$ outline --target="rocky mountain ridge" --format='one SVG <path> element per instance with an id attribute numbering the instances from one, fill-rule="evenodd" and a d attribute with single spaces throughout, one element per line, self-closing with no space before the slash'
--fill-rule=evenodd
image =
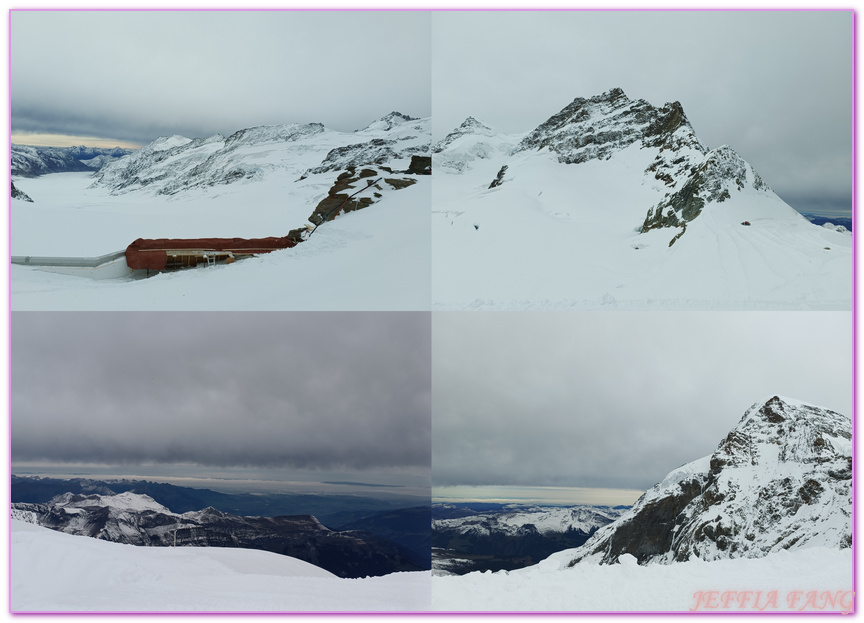
<path id="1" fill-rule="evenodd" d="M 721 442 L 713 454 L 673 470 L 665 479 L 646 492 L 620 519 L 596 532 L 583 546 L 572 552 L 570 566 L 585 561 L 611 565 L 625 554 L 633 555 L 640 564 L 685 561 L 693 557 L 703 560 L 734 558 L 759 558 L 776 551 L 809 547 L 850 548 L 852 539 L 852 423 L 847 416 L 789 398 L 773 396 L 750 407 L 735 428 Z"/>
<path id="2" fill-rule="evenodd" d="M 273 175 L 287 174 L 300 181 L 310 176 L 366 166 L 390 165 L 391 171 L 408 168 L 412 156 L 428 156 L 430 149 L 430 119 L 416 119 L 394 112 L 360 130 L 350 133 L 333 131 L 318 123 L 261 126 L 240 130 L 226 138 L 218 134 L 207 138 L 161 137 L 131 156 L 104 167 L 96 177 L 92 187 L 107 188 L 111 194 L 145 191 L 168 196 L 197 189 L 203 190 L 253 180 L 263 180 Z"/>

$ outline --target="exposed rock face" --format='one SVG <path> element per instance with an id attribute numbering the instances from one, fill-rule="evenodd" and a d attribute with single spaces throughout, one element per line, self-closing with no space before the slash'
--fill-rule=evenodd
<path id="1" fill-rule="evenodd" d="M 648 212 L 642 227 L 642 231 L 663 227 L 678 227 L 696 218 L 707 203 L 713 202 L 720 203 L 731 198 L 731 193 L 749 188 L 758 191 L 770 191 L 768 187 L 750 165 L 728 146 L 721 146 L 707 154 L 704 161 L 689 176 L 679 190 L 667 195 L 664 199 Z"/>
<path id="2" fill-rule="evenodd" d="M 608 159 L 614 153 L 637 142 L 643 147 L 653 147 L 676 150 L 687 148 L 703 155 L 707 150 L 698 140 L 680 104 L 675 101 L 658 109 L 644 100 L 630 100 L 619 87 L 588 99 L 578 98 L 527 135 L 513 152 L 548 148 L 556 154 L 560 163 L 576 164 L 595 159 Z M 669 175 L 676 167 L 661 158 L 653 165 L 659 175 Z"/>
<path id="3" fill-rule="evenodd" d="M 779 550 L 815 546 L 842 548 L 851 546 L 851 510 L 852 447 L 851 420 L 841 414 L 778 396 L 753 405 L 712 455 L 678 468 L 645 494 L 619 520 L 600 530 L 576 552 L 570 565 L 586 560 L 613 565 L 623 553 L 635 556 L 640 563 L 686 561 L 692 556 L 705 560 L 728 558 L 757 558 Z"/>
<path id="4" fill-rule="evenodd" d="M 308 173 L 317 174 L 335 170 L 371 164 L 383 164 L 399 157 L 393 147 L 396 141 L 377 138 L 365 143 L 354 144 L 343 147 L 335 148 L 329 152 L 320 166 L 310 169 Z"/>
<path id="5" fill-rule="evenodd" d="M 15 187 L 14 181 L 11 184 L 11 198 L 21 200 L 28 202 L 34 202 L 27 194 Z"/>
<path id="6" fill-rule="evenodd" d="M 379 177 L 379 171 L 371 168 L 364 169 L 357 173 L 352 167 L 338 176 L 333 186 L 328 190 L 328 195 L 318 203 L 309 218 L 309 222 L 317 226 L 327 221 L 335 219 L 338 215 L 365 208 L 373 204 L 382 197 L 382 182 L 395 190 L 403 189 L 416 183 L 416 179 L 409 178 Z"/>
<path id="7" fill-rule="evenodd" d="M 335 532 L 325 527 L 312 515 L 273 517 L 239 517 L 210 508 L 179 514 L 172 513 L 148 496 L 134 493 L 125 493 L 111 496 L 71 494 L 60 495 L 47 504 L 15 503 L 12 512 L 13 517 L 66 533 L 87 536 L 115 542 L 147 546 L 172 546 L 176 546 L 211 547 L 239 547 L 264 550 L 294 557 L 314 564 L 342 577 L 359 577 L 383 575 L 397 571 L 420 570 L 407 551 L 391 542 L 364 531 Z"/>
<path id="8" fill-rule="evenodd" d="M 498 171 L 495 179 L 490 183 L 489 188 L 490 189 L 494 188 L 501 185 L 504 180 L 504 176 L 509 166 L 505 165 Z"/>
<path id="9" fill-rule="evenodd" d="M 431 174 L 432 161 L 431 156 L 422 156 L 412 155 L 410 164 L 406 172 L 411 174 L 422 175 L 427 175 Z"/>

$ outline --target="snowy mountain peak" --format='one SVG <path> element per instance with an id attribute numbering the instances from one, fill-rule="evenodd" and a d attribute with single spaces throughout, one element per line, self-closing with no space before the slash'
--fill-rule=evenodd
<path id="1" fill-rule="evenodd" d="M 420 118 L 414 118 L 396 111 L 393 111 L 362 129 L 356 132 L 375 131 L 388 131 L 396 127 L 412 121 L 418 121 Z"/>
<path id="2" fill-rule="evenodd" d="M 102 495 L 96 494 L 88 495 L 65 493 L 54 497 L 49 503 L 55 507 L 72 508 L 105 507 L 119 511 L 131 511 L 138 512 L 151 511 L 166 514 L 171 514 L 169 510 L 148 495 L 130 492 L 124 492 L 116 495 Z"/>
<path id="3" fill-rule="evenodd" d="M 434 145 L 432 149 L 433 153 L 439 153 L 445 150 L 459 139 L 468 135 L 492 137 L 498 134 L 492 129 L 472 116 L 469 116 L 455 129 Z"/>
<path id="4" fill-rule="evenodd" d="M 157 151 L 162 151 L 170 149 L 190 143 L 192 139 L 175 134 L 169 137 L 164 136 L 156 139 L 142 149 L 144 149 L 152 152 Z"/>
<path id="5" fill-rule="evenodd" d="M 753 405 L 712 455 L 680 467 L 647 492 L 619 520 L 602 529 L 574 553 L 571 565 L 586 559 L 611 565 L 623 554 L 633 554 L 640 563 L 686 561 L 692 556 L 705 560 L 728 558 L 758 558 L 776 551 L 806 547 L 842 548 L 851 546 L 851 499 L 852 455 L 851 420 L 841 414 L 792 399 L 775 396 Z"/>

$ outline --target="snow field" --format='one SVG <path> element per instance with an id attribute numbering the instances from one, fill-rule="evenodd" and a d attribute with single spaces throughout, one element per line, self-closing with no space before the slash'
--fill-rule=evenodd
<path id="1" fill-rule="evenodd" d="M 795 611 L 847 611 L 854 602 L 852 580 L 853 555 L 850 549 L 842 550 L 811 548 L 792 552 L 782 551 L 760 559 L 741 559 L 707 562 L 696 560 L 669 565 L 655 564 L 639 566 L 633 557 L 623 555 L 621 564 L 601 565 L 584 562 L 570 568 L 565 567 L 574 550 L 560 552 L 532 567 L 508 572 L 477 572 L 461 576 L 436 576 L 432 578 L 432 601 L 434 610 L 455 612 L 468 611 L 562 611 L 602 612 L 647 611 L 742 612 L 758 610 L 766 612 Z M 776 604 L 771 601 L 771 592 L 776 592 Z M 761 591 L 758 601 L 755 593 Z"/>
<path id="2" fill-rule="evenodd" d="M 114 612 L 153 611 L 398 611 L 428 610 L 430 601 L 430 572 L 398 573 L 376 578 L 342 579 L 318 567 L 296 559 L 264 551 L 226 548 L 146 548 L 69 535 L 13 520 L 11 547 L 11 608 L 13 612 L 86 611 Z"/>
<path id="3" fill-rule="evenodd" d="M 366 209 L 343 215 L 321 226 L 308 241 L 295 247 L 228 265 L 158 274 L 147 279 L 96 281 L 74 276 L 59 275 L 20 265 L 11 266 L 13 310 L 377 310 L 429 310 L 431 272 L 429 218 L 431 179 L 418 175 L 416 184 L 400 190 L 385 190 L 380 201 Z M 253 237 L 282 235 L 305 222 L 315 204 L 314 197 L 328 192 L 312 176 L 291 190 L 299 198 L 295 206 L 279 189 L 285 178 L 226 187 L 213 197 L 197 190 L 191 198 L 167 200 L 162 196 L 147 200 L 136 194 L 111 197 L 100 191 L 86 190 L 87 174 L 62 174 L 27 181 L 47 205 L 31 210 L 34 205 L 13 200 L 13 255 L 90 256 L 124 248 L 138 237 Z M 104 203 L 90 203 L 98 195 Z M 274 203 L 273 196 L 286 198 Z"/>

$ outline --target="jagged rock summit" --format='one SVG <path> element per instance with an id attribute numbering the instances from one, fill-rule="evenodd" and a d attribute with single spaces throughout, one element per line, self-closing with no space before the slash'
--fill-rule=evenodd
<path id="1" fill-rule="evenodd" d="M 640 564 L 686 561 L 693 557 L 707 561 L 728 558 L 759 558 L 776 551 L 809 547 L 850 548 L 852 536 L 852 421 L 843 414 L 788 398 L 773 396 L 750 407 L 735 428 L 721 442 L 713 454 L 673 470 L 664 480 L 649 490 L 620 519 L 601 529 L 579 549 L 573 550 L 570 566 L 585 561 L 614 565 L 622 555 L 633 555 Z"/>
<path id="2" fill-rule="evenodd" d="M 707 148 L 699 142 L 679 102 L 668 103 L 658 109 L 646 101 L 629 99 L 620 88 L 614 88 L 604 93 L 588 98 L 578 98 L 527 135 L 518 145 L 515 152 L 547 147 L 557 154 L 559 162 L 571 164 L 584 162 L 591 159 L 607 159 L 615 152 L 636 143 L 645 148 L 658 147 L 665 149 L 681 150 L 687 148 L 699 154 L 707 153 Z"/>

